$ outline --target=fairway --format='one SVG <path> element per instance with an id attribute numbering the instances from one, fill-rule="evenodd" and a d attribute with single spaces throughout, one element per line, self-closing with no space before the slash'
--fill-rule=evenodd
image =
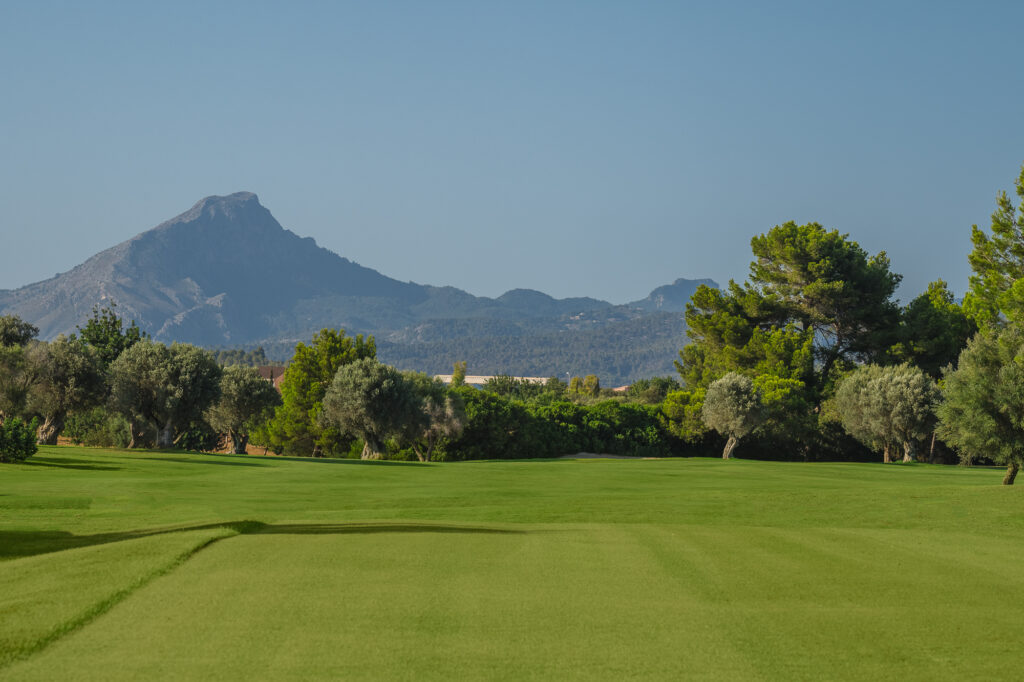
<path id="1" fill-rule="evenodd" d="M 806 464 L 696 459 L 481 462 L 438 464 L 313 460 L 44 447 L 27 463 L 0 467 L 0 677 L 6 680 L 267 679 L 837 679 L 1017 679 L 1024 608 L 1024 498 L 1018 487 L 1000 487 L 1001 470 L 918 465 Z"/>

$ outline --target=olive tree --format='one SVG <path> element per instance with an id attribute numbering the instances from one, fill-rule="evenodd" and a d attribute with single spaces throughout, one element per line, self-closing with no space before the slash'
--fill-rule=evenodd
<path id="1" fill-rule="evenodd" d="M 77 339 L 61 336 L 49 344 L 42 344 L 35 360 L 37 364 L 37 379 L 30 392 L 29 405 L 32 412 L 40 414 L 44 420 L 38 434 L 38 444 L 55 445 L 70 411 L 89 409 L 101 403 L 105 396 L 106 379 L 101 360 L 96 350 Z"/>
<path id="2" fill-rule="evenodd" d="M 403 377 L 409 389 L 413 392 L 418 403 L 421 416 L 410 421 L 403 434 L 402 440 L 409 443 L 421 462 L 429 461 L 435 446 L 442 437 L 455 438 L 462 433 L 465 422 L 465 410 L 463 402 L 458 394 L 450 390 L 440 381 L 420 372 L 404 372 Z"/>
<path id="3" fill-rule="evenodd" d="M 980 457 L 1008 466 L 1002 484 L 1011 485 L 1024 460 L 1024 364 L 1020 361 L 1024 354 L 1024 332 L 1014 324 L 1002 329 L 990 329 L 975 336 L 961 354 L 956 371 L 947 371 L 943 386 L 943 402 L 938 409 L 939 421 L 938 436 L 956 449 L 966 464 Z"/>
<path id="4" fill-rule="evenodd" d="M 704 424 L 728 438 L 722 454 L 723 459 L 730 459 L 740 439 L 747 435 L 764 420 L 766 413 L 761 394 L 749 377 L 731 372 L 708 385 L 701 414 Z"/>
<path id="5" fill-rule="evenodd" d="M 363 440 L 364 446 L 361 457 L 365 459 L 381 459 L 386 450 L 386 442 L 391 439 L 400 439 L 412 429 L 418 429 L 427 423 L 421 408 L 421 402 L 408 382 L 399 371 L 372 358 L 363 358 L 339 367 L 323 399 L 321 419 L 325 424 L 336 426 L 340 431 L 354 434 Z"/>
<path id="6" fill-rule="evenodd" d="M 211 426 L 231 438 L 233 454 L 245 454 L 250 433 L 273 416 L 275 407 L 281 404 L 281 397 L 273 384 L 262 377 L 256 368 L 235 365 L 224 368 L 220 383 L 220 398 L 207 412 L 206 417 Z"/>
<path id="7" fill-rule="evenodd" d="M 0 346 L 16 346 L 23 347 L 29 344 L 29 342 L 37 336 L 39 329 L 33 325 L 24 321 L 19 317 L 15 315 L 0 316 Z"/>
<path id="8" fill-rule="evenodd" d="M 855 370 L 841 380 L 829 408 L 838 415 L 845 431 L 872 449 L 883 451 L 883 462 L 892 463 L 895 448 L 902 447 L 904 462 L 912 461 L 914 444 L 929 435 L 935 423 L 934 411 L 940 397 L 936 383 L 920 368 L 905 363 L 897 366 L 866 365 Z"/>
<path id="9" fill-rule="evenodd" d="M 33 341 L 39 329 L 13 315 L 0 316 L 0 422 L 8 418 L 18 416 L 25 411 L 30 391 L 38 379 L 38 372 L 42 364 L 38 359 L 42 352 L 40 343 Z"/>
<path id="10" fill-rule="evenodd" d="M 201 418 L 205 410 L 219 398 L 221 370 L 209 352 L 188 344 L 174 344 L 170 347 L 148 340 L 141 340 L 125 350 L 110 366 L 111 407 L 128 419 L 131 431 L 130 447 L 136 446 L 141 426 L 147 424 L 157 430 L 157 447 L 168 448 L 173 446 L 178 436 L 178 430 Z"/>

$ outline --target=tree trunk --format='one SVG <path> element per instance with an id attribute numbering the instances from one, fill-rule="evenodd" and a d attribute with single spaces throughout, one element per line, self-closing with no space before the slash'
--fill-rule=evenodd
<path id="1" fill-rule="evenodd" d="M 361 459 L 366 460 L 379 460 L 383 458 L 383 453 L 385 449 L 382 443 L 370 438 L 366 438 L 364 441 L 364 447 L 361 455 Z"/>
<path id="2" fill-rule="evenodd" d="M 127 447 L 130 449 L 133 449 L 137 447 L 137 440 L 136 436 L 137 432 L 136 425 L 134 420 L 129 420 L 128 424 L 129 428 L 129 442 Z"/>
<path id="3" fill-rule="evenodd" d="M 168 449 L 173 447 L 174 443 L 174 433 L 173 422 L 169 420 L 158 432 L 157 443 L 156 445 L 157 449 Z"/>
<path id="4" fill-rule="evenodd" d="M 1003 485 L 1013 485 L 1017 473 L 1019 469 L 1019 463 L 1015 460 L 1011 460 L 1008 465 L 1006 473 L 1002 482 Z"/>
<path id="5" fill-rule="evenodd" d="M 48 415 L 40 428 L 39 427 L 37 442 L 40 445 L 57 445 L 57 439 L 63 428 L 64 424 L 64 416 L 61 414 Z"/>
<path id="6" fill-rule="evenodd" d="M 903 463 L 913 462 L 913 456 L 912 452 L 913 446 L 909 440 L 903 443 L 904 448 Z"/>
<path id="7" fill-rule="evenodd" d="M 731 459 L 734 450 L 738 444 L 739 439 L 733 436 L 730 436 L 727 441 L 722 456 L 723 459 Z"/>
<path id="8" fill-rule="evenodd" d="M 248 435 L 239 433 L 231 430 L 229 433 L 232 444 L 232 449 L 231 454 L 247 454 Z"/>
<path id="9" fill-rule="evenodd" d="M 883 448 L 883 463 L 891 463 L 892 461 L 891 455 L 890 444 L 886 442 Z"/>
<path id="10" fill-rule="evenodd" d="M 933 430 L 933 434 L 932 434 L 928 460 L 930 463 L 934 463 L 935 459 L 935 449 L 937 432 Z"/>

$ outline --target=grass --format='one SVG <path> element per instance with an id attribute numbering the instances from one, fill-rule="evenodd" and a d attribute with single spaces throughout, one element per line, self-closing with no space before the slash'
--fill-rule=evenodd
<path id="1" fill-rule="evenodd" d="M 0 677 L 6 680 L 229 679 L 620 679 L 625 677 L 728 679 L 1018 679 L 1017 651 L 1024 614 L 1022 490 L 1000 486 L 1002 471 L 916 465 L 810 464 L 704 460 L 487 462 L 431 465 L 45 448 L 26 463 L 0 467 Z"/>

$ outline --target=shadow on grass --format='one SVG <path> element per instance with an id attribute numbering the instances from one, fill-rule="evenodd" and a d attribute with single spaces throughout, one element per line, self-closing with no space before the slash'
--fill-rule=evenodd
<path id="1" fill-rule="evenodd" d="M 182 450 L 150 450 L 153 456 L 139 456 L 126 458 L 144 461 L 153 460 L 194 464 L 208 464 L 230 466 L 269 466 L 276 461 L 288 461 L 312 463 L 369 466 L 430 466 L 430 464 L 413 461 L 383 460 L 367 460 L 343 458 L 300 457 L 252 454 L 205 453 Z M 125 453 L 140 453 L 140 450 L 124 450 Z M 179 453 L 179 457 L 166 456 Z"/>
<path id="2" fill-rule="evenodd" d="M 528 531 L 511 529 L 449 524 L 411 523 L 370 523 L 362 522 L 340 523 L 272 524 L 255 521 L 237 521 L 165 528 L 145 529 L 88 535 L 76 535 L 63 531 L 0 531 L 0 560 L 20 558 L 77 548 L 118 542 L 171 533 L 219 528 L 232 528 L 242 535 L 276 534 L 281 535 L 325 535 L 395 533 L 515 534 L 523 534 Z"/>
<path id="3" fill-rule="evenodd" d="M 26 466 L 44 467 L 79 470 L 112 471 L 121 470 L 121 467 L 95 463 L 89 460 L 82 460 L 67 458 L 54 458 L 34 456 L 21 463 Z"/>
<path id="4" fill-rule="evenodd" d="M 184 457 L 150 456 L 144 457 L 130 457 L 126 458 L 140 461 L 160 461 L 177 463 L 207 465 L 222 466 L 263 467 L 269 466 L 265 463 L 249 461 L 219 461 L 207 459 Z"/>

